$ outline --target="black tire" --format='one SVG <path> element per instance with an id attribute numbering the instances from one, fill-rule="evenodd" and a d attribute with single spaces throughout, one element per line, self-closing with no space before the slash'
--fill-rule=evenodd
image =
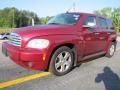
<path id="1" fill-rule="evenodd" d="M 109 47 L 108 50 L 107 54 L 106 52 L 106 57 L 111 58 L 114 54 L 116 50 L 116 43 L 114 42 L 112 42 Z M 111 53 L 111 48 L 114 47 L 114 50 L 112 54 Z"/>
<path id="2" fill-rule="evenodd" d="M 51 58 L 50 64 L 49 67 L 49 71 L 53 73 L 54 75 L 61 76 L 66 74 L 71 71 L 71 70 L 73 66 L 73 62 L 74 58 L 73 59 L 73 54 L 70 48 L 66 47 L 67 46 L 63 46 L 59 48 L 53 53 L 53 54 Z M 69 68 L 63 72 L 59 72 L 56 68 L 55 65 L 56 61 L 58 58 L 57 57 L 63 52 L 68 52 L 70 56 L 70 60 L 71 60 Z M 65 60 L 65 59 L 64 58 L 64 60 Z"/>

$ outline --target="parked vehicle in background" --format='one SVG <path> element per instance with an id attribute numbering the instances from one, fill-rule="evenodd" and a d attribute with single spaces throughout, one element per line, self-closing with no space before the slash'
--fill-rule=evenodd
<path id="1" fill-rule="evenodd" d="M 10 33 L 4 33 L 0 34 L 0 40 L 4 40 L 9 38 Z"/>
<path id="2" fill-rule="evenodd" d="M 44 70 L 48 69 L 49 70 L 56 75 L 63 75 L 67 73 L 71 70 L 73 66 L 76 66 L 79 62 L 87 59 L 91 57 L 94 57 L 100 55 L 105 55 L 108 57 L 112 57 L 114 54 L 116 47 L 116 38 L 117 36 L 113 24 L 112 26 L 112 21 L 106 18 L 92 14 L 84 13 L 63 13 L 52 18 L 47 24 L 48 25 L 43 25 L 31 26 L 17 29 L 13 32 L 10 34 L 10 38 L 9 41 L 3 43 L 2 46 L 2 51 L 5 55 L 10 57 L 13 61 L 22 66 L 31 69 Z"/>
<path id="3" fill-rule="evenodd" d="M 2 34 L 0 34 L 0 40 L 2 38 Z"/>

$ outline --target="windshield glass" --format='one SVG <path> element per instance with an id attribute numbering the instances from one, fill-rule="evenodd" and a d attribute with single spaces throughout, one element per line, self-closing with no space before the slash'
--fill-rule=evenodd
<path id="1" fill-rule="evenodd" d="M 75 14 L 65 13 L 66 14 L 61 14 L 56 16 L 49 20 L 47 24 L 76 24 L 78 21 L 80 17 L 80 15 L 79 14 Z"/>

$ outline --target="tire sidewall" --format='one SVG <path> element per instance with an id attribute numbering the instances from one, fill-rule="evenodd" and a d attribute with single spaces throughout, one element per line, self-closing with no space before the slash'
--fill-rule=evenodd
<path id="1" fill-rule="evenodd" d="M 107 54 L 105 55 L 110 58 L 111 57 L 114 55 L 116 48 L 116 44 L 113 42 L 112 42 L 109 47 L 108 50 Z M 110 49 L 113 44 L 114 46 L 114 52 L 111 56 L 110 53 Z"/>
<path id="2" fill-rule="evenodd" d="M 70 48 L 69 48 L 65 46 L 58 48 L 53 54 L 51 58 L 49 69 L 49 71 L 58 76 L 65 75 L 66 74 L 72 69 L 73 63 L 74 57 L 73 59 L 73 54 Z M 57 57 L 61 52 L 65 51 L 66 51 L 70 53 L 71 57 L 71 64 L 69 68 L 64 72 L 58 72 L 55 67 L 56 56 Z"/>

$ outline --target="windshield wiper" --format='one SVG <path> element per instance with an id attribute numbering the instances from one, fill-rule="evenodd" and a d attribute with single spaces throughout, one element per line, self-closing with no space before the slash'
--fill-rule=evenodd
<path id="1" fill-rule="evenodd" d="M 53 24 L 57 25 L 61 23 L 47 23 L 49 24 Z"/>

